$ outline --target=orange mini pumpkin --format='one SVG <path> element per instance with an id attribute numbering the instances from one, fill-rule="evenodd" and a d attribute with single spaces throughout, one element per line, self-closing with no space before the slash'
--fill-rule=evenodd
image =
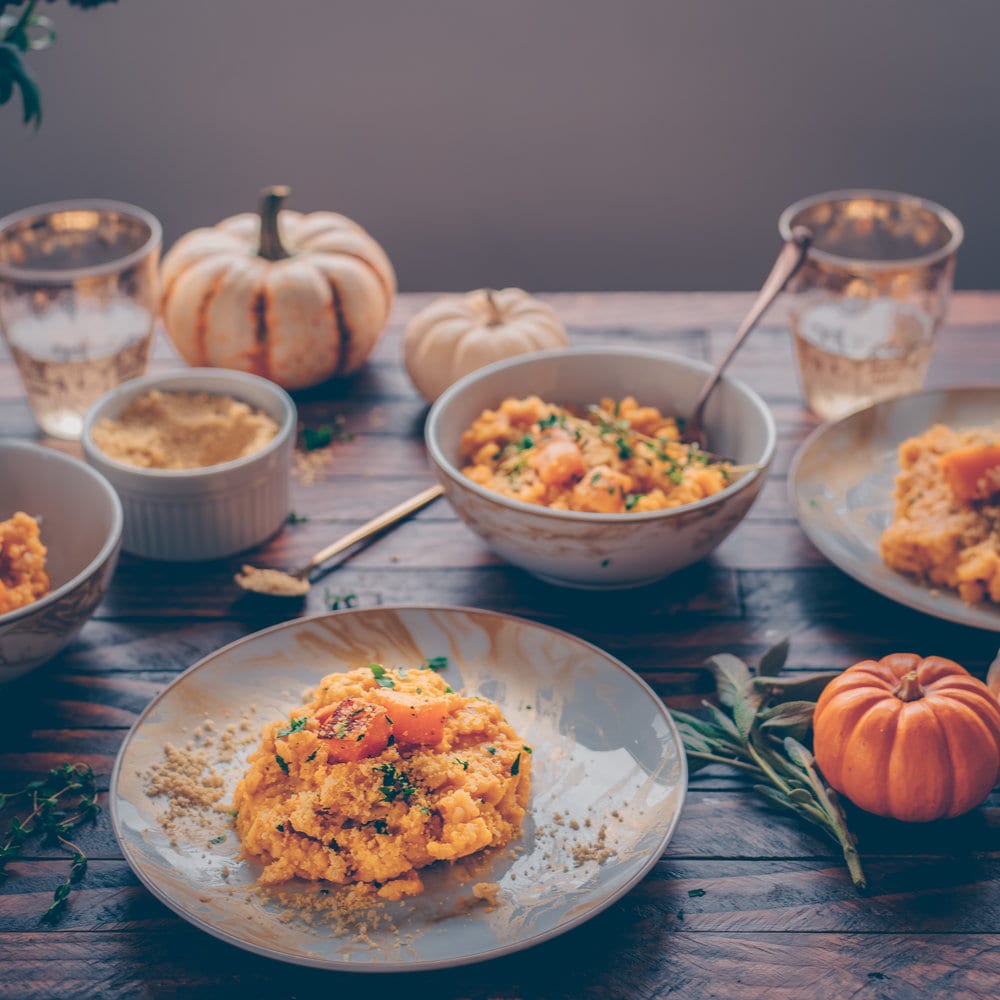
<path id="1" fill-rule="evenodd" d="M 825 687 L 814 713 L 814 748 L 816 761 L 830 785 L 866 811 L 908 822 L 921 822 L 958 816 L 981 804 L 1000 777 L 1000 707 L 986 686 L 954 661 L 939 657 L 922 658 L 915 654 L 899 653 L 855 664 Z"/>

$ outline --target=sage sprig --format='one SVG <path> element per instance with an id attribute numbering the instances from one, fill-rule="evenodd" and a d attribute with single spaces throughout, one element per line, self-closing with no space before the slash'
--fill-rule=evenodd
<path id="1" fill-rule="evenodd" d="M 840 846 L 855 887 L 860 891 L 868 887 L 855 841 L 836 793 L 824 782 L 809 748 L 815 699 L 836 673 L 826 672 L 781 676 L 788 654 L 787 638 L 763 655 L 754 673 L 746 663 L 730 653 L 713 656 L 704 664 L 714 675 L 718 705 L 705 702 L 708 719 L 677 711 L 671 712 L 680 732 L 691 772 L 716 763 L 734 767 L 754 781 L 754 789 L 768 802 L 807 820 Z"/>
<path id="2" fill-rule="evenodd" d="M 19 856 L 31 834 L 42 833 L 48 843 L 59 845 L 73 854 L 67 878 L 55 890 L 52 902 L 40 918 L 44 921 L 55 921 L 63 911 L 73 885 L 81 880 L 87 869 L 87 859 L 83 851 L 67 837 L 81 823 L 97 818 L 101 808 L 97 801 L 96 779 L 90 766 L 82 763 L 66 764 L 51 770 L 45 779 L 30 782 L 24 788 L 8 793 L 0 793 L 0 814 L 9 807 L 19 805 L 28 810 L 26 814 L 12 817 L 6 833 L 0 835 L 0 883 L 6 878 L 5 868 L 8 861 Z"/>

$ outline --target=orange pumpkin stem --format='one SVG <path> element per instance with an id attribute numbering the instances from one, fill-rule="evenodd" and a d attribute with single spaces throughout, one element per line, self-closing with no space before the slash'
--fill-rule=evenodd
<path id="1" fill-rule="evenodd" d="M 499 307 L 494 298 L 495 293 L 493 289 L 485 289 L 485 294 L 489 311 L 489 315 L 486 322 L 486 326 L 497 326 L 502 324 L 502 316 Z"/>
<path id="2" fill-rule="evenodd" d="M 258 255 L 266 260 L 275 261 L 284 259 L 290 256 L 281 242 L 278 225 L 278 216 L 283 203 L 290 193 L 288 186 L 272 186 L 262 190 L 259 210 L 260 220 L 260 239 Z"/>
<path id="3" fill-rule="evenodd" d="M 893 694 L 902 701 L 907 702 L 918 700 L 924 696 L 924 691 L 918 680 L 918 675 L 916 671 L 910 671 L 901 678 L 899 684 L 894 691 Z"/>

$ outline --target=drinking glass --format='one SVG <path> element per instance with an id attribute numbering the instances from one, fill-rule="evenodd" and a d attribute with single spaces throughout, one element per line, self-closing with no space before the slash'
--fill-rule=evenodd
<path id="1" fill-rule="evenodd" d="M 795 226 L 806 226 L 814 238 L 801 270 L 788 286 L 791 322 L 801 384 L 807 405 L 822 419 L 833 419 L 876 401 L 921 388 L 931 357 L 934 338 L 945 314 L 951 292 L 957 251 L 963 239 L 963 227 L 954 214 L 934 202 L 901 193 L 872 190 L 843 190 L 816 195 L 794 203 L 779 216 L 780 234 L 788 241 Z"/>
<path id="2" fill-rule="evenodd" d="M 0 219 L 0 329 L 16 363 L 34 417 L 43 432 L 58 438 L 79 439 L 85 411 L 98 397 L 121 382 L 142 374 L 146 368 L 159 299 L 158 268 L 162 229 L 156 218 L 141 208 L 102 199 L 48 204 L 29 208 Z"/>

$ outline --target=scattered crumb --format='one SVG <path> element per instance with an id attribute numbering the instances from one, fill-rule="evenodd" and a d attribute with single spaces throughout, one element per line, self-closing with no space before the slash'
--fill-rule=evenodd
<path id="1" fill-rule="evenodd" d="M 331 446 L 311 450 L 295 449 L 293 463 L 293 473 L 304 486 L 313 485 L 320 479 L 327 468 L 332 463 L 333 453 Z"/>

